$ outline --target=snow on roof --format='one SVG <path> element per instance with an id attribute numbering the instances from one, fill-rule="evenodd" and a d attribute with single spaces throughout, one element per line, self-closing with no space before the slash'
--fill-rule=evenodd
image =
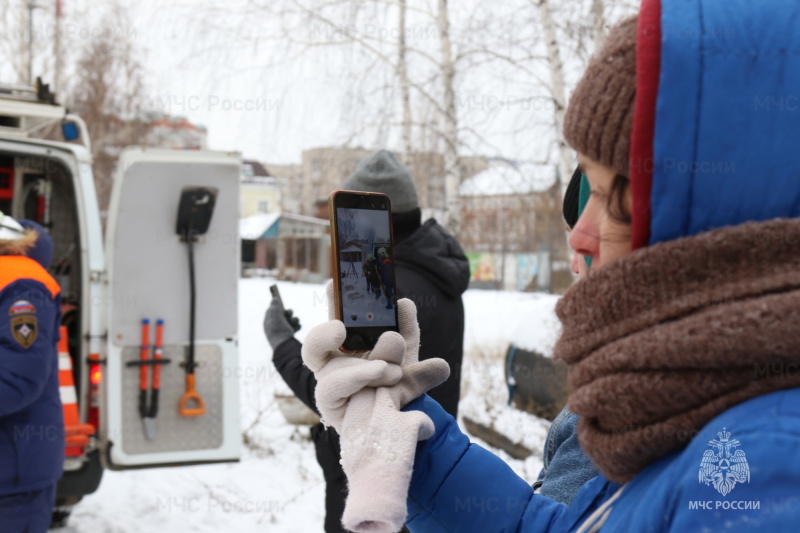
<path id="1" fill-rule="evenodd" d="M 256 215 L 240 219 L 239 224 L 239 232 L 240 238 L 247 240 L 255 240 L 261 237 L 280 217 L 280 213 L 269 213 Z"/>
<path id="2" fill-rule="evenodd" d="M 342 252 L 339 253 L 345 253 L 356 252 L 361 253 L 362 251 L 363 250 L 359 247 L 354 245 L 340 251 Z"/>
<path id="3" fill-rule="evenodd" d="M 327 226 L 330 224 L 329 219 L 320 218 L 290 213 L 283 213 L 282 217 L 287 219 L 319 225 Z"/>
<path id="4" fill-rule="evenodd" d="M 519 163 L 502 160 L 491 161 L 489 168 L 464 181 L 461 185 L 459 190 L 460 196 L 484 196 L 528 194 L 546 191 L 555 181 L 555 165 L 525 162 Z"/>

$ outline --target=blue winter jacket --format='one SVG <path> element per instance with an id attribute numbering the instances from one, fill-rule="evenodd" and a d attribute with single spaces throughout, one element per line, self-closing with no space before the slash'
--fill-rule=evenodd
<path id="1" fill-rule="evenodd" d="M 797 96 L 800 85 L 800 1 L 787 0 L 643 0 L 637 49 L 639 84 L 648 68 L 657 74 L 652 145 L 652 188 L 649 192 L 645 243 L 654 244 L 746 222 L 800 217 L 800 101 Z M 588 481 L 568 506 L 536 493 L 502 461 L 470 441 L 434 402 L 425 396 L 405 408 L 427 412 L 437 428 L 432 438 L 419 444 L 409 494 L 409 529 L 413 532 L 550 532 L 573 531 L 650 532 L 753 531 L 781 532 L 800 531 L 800 463 L 795 459 L 800 448 L 800 389 L 789 389 L 754 398 L 723 412 L 703 427 L 686 447 L 655 461 L 622 488 L 600 475 Z M 747 462 L 747 481 L 731 486 L 704 482 L 705 455 L 723 449 L 742 451 Z M 637 119 L 641 96 L 647 92 L 637 85 Z M 637 243 L 637 218 L 634 212 L 634 239 Z M 742 463 L 731 459 L 731 468 L 742 468 Z"/>
<path id="2" fill-rule="evenodd" d="M 566 532 L 578 530 L 596 509 L 608 503 L 609 512 L 601 531 L 624 532 L 691 532 L 727 530 L 741 532 L 796 532 L 800 521 L 800 465 L 794 459 L 800 446 L 800 388 L 762 396 L 741 404 L 720 415 L 703 428 L 685 449 L 666 456 L 648 467 L 620 490 L 620 486 L 599 475 L 586 483 L 569 506 L 533 492 L 527 482 L 519 477 L 499 458 L 477 445 L 471 444 L 452 417 L 427 396 L 414 401 L 405 409 L 425 411 L 437 426 L 435 436 L 419 444 L 408 499 L 408 528 L 412 533 L 451 532 L 501 533 L 524 532 Z M 726 496 L 698 479 L 710 441 L 721 441 L 726 431 L 739 442 L 749 464 L 750 482 L 737 484 Z"/>
<path id="3" fill-rule="evenodd" d="M 57 341 L 59 337 L 60 301 L 58 284 L 35 260 L 20 256 L 0 256 L 0 495 L 38 490 L 53 484 L 61 477 L 64 458 L 64 432 L 62 407 L 59 392 Z"/>

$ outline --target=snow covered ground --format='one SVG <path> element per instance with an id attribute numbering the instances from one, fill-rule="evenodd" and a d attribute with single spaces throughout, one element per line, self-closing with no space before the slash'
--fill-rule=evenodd
<path id="1" fill-rule="evenodd" d="M 246 443 L 239 463 L 202 466 L 176 467 L 120 472 L 106 471 L 99 489 L 76 506 L 65 533 L 208 532 L 321 532 L 324 514 L 324 483 L 306 427 L 288 425 L 278 409 L 274 394 L 290 392 L 271 364 L 271 351 L 262 332 L 263 313 L 270 300 L 271 278 L 241 280 L 239 292 L 241 403 L 241 428 Z M 463 373 L 461 414 L 491 425 L 510 436 L 519 435 L 520 442 L 536 452 L 523 462 L 498 452 L 518 474 L 533 483 L 541 466 L 541 450 L 549 423 L 507 407 L 503 375 L 503 355 L 510 339 L 548 354 L 557 335 L 557 323 L 552 312 L 557 297 L 505 292 L 469 291 L 465 294 L 466 322 L 465 346 L 468 356 Z M 301 341 L 312 326 L 325 320 L 327 315 L 324 286 L 278 282 L 284 304 L 299 316 L 304 328 L 297 334 Z"/>

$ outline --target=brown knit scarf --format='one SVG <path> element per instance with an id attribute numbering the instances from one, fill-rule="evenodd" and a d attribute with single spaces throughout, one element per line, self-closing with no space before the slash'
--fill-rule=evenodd
<path id="1" fill-rule="evenodd" d="M 554 354 L 568 363 L 568 382 L 573 391 L 569 401 L 570 409 L 581 416 L 578 433 L 582 448 L 609 480 L 626 483 L 656 459 L 685 446 L 712 418 L 741 402 L 774 391 L 800 386 L 800 260 L 800 219 L 781 219 L 726 228 L 641 249 L 596 271 L 569 290 L 556 307 L 564 329 Z"/>

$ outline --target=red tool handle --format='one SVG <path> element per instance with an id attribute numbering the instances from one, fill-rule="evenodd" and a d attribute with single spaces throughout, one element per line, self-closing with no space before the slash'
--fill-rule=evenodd
<path id="1" fill-rule="evenodd" d="M 163 326 L 164 322 L 162 319 L 158 319 L 156 323 L 156 338 L 154 350 L 154 359 L 158 361 L 162 359 L 163 353 Z M 155 364 L 153 370 L 153 377 L 152 386 L 153 390 L 160 390 L 160 380 L 161 364 Z"/>
<path id="2" fill-rule="evenodd" d="M 140 360 L 145 363 L 149 358 L 149 319 L 142 319 L 142 336 L 140 356 Z M 143 364 L 140 368 L 140 391 L 145 391 L 148 389 L 147 376 L 147 370 L 148 366 Z"/>

